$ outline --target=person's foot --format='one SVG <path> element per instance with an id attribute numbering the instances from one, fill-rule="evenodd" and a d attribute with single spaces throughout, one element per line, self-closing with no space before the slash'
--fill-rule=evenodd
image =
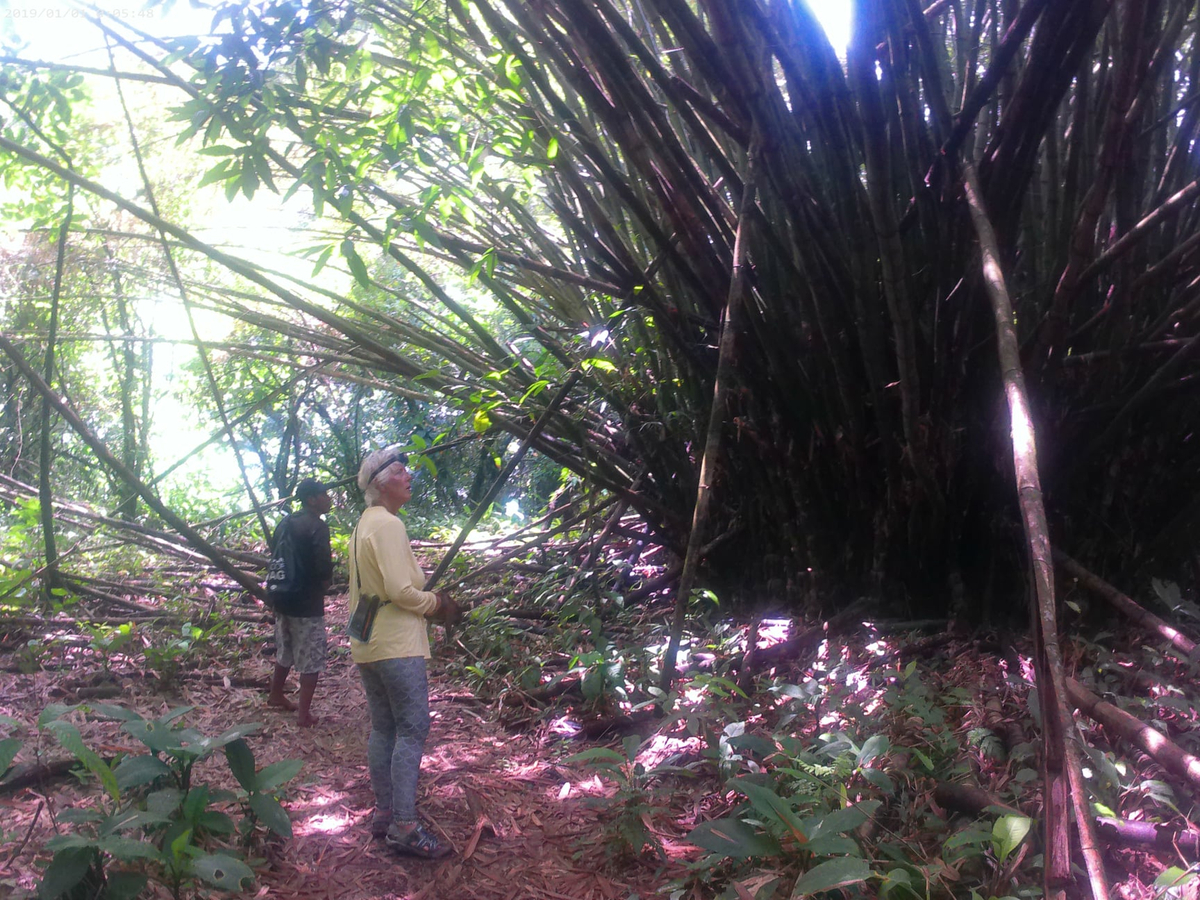
<path id="1" fill-rule="evenodd" d="M 316 726 L 320 721 L 318 717 L 310 713 L 302 714 L 298 717 L 298 723 L 300 727 L 304 728 Z"/>
<path id="2" fill-rule="evenodd" d="M 391 809 L 377 809 L 373 816 L 370 829 L 371 836 L 375 838 L 385 838 L 387 834 L 393 818 Z"/>
<path id="3" fill-rule="evenodd" d="M 385 839 L 388 847 L 396 852 L 427 859 L 441 859 L 454 852 L 450 846 L 442 842 L 422 824 L 402 825 L 394 822 L 387 830 Z"/>
<path id="4" fill-rule="evenodd" d="M 268 706 L 288 711 L 296 711 L 298 708 L 296 704 L 286 697 L 281 694 L 280 695 L 270 694 L 267 701 Z"/>

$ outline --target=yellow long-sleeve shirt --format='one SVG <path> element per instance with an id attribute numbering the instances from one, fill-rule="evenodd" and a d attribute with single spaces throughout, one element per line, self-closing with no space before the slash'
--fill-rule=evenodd
<path id="1" fill-rule="evenodd" d="M 375 595 L 388 602 L 380 608 L 370 640 L 363 642 L 351 639 L 351 655 L 355 663 L 375 662 L 387 659 L 430 656 L 425 615 L 437 606 L 436 593 L 424 590 L 425 577 L 413 554 L 403 521 L 380 506 L 372 506 L 365 510 L 350 541 L 350 591 L 349 610 L 351 617 L 361 595 Z"/>

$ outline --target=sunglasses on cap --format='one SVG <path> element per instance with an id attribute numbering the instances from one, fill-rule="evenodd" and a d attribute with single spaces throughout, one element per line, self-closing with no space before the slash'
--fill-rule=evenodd
<path id="1" fill-rule="evenodd" d="M 393 464 L 398 462 L 406 466 L 408 459 L 407 454 L 401 453 L 397 453 L 390 457 L 379 465 L 369 476 L 367 484 L 370 485 L 380 473 Z"/>

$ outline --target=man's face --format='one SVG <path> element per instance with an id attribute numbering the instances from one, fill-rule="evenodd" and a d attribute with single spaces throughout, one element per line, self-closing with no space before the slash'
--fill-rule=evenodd
<path id="1" fill-rule="evenodd" d="M 310 510 L 319 515 L 327 514 L 332 509 L 332 500 L 327 492 L 323 492 L 309 497 L 305 504 Z"/>

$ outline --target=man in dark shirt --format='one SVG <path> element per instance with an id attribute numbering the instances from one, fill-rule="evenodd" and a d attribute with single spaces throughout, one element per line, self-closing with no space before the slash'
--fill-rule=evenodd
<path id="1" fill-rule="evenodd" d="M 293 545 L 291 557 L 298 570 L 289 579 L 297 587 L 287 592 L 269 591 L 269 598 L 275 614 L 276 661 L 268 701 L 270 706 L 298 712 L 298 724 L 302 727 L 314 726 L 318 720 L 311 712 L 311 702 L 319 675 L 326 663 L 326 632 L 324 614 L 324 594 L 332 580 L 332 561 L 328 526 L 321 517 L 331 509 L 331 500 L 324 485 L 312 479 L 304 479 L 293 494 L 301 504 L 300 510 L 285 517 L 275 529 L 272 541 L 272 557 L 278 555 L 283 540 L 290 539 Z M 300 687 L 298 706 L 284 696 L 285 679 L 293 665 L 298 670 Z"/>

